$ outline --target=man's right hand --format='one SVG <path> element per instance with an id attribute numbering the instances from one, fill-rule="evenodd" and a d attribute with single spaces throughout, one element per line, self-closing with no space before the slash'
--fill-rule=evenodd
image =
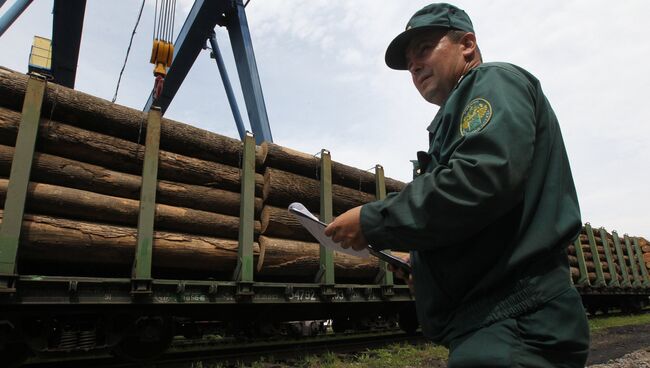
<path id="1" fill-rule="evenodd" d="M 393 272 L 396 276 L 404 281 L 408 286 L 411 292 L 411 293 L 415 294 L 413 278 L 412 273 L 407 274 L 401 269 L 388 264 L 388 267 L 389 271 Z M 410 264 L 410 256 L 407 256 L 402 259 L 406 262 Z"/>

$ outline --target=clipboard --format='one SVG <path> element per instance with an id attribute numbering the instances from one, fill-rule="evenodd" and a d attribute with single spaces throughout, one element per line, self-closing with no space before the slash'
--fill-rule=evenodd
<path id="1" fill-rule="evenodd" d="M 367 249 L 356 251 L 350 248 L 342 248 L 339 244 L 334 242 L 331 238 L 324 235 L 324 230 L 328 225 L 318 219 L 300 203 L 296 202 L 289 206 L 288 211 L 295 216 L 304 227 L 325 247 L 334 251 L 364 258 L 367 258 L 369 254 L 374 256 L 382 260 L 403 271 L 405 275 L 411 274 L 412 270 L 410 264 L 397 257 L 380 250 L 376 250 L 372 245 L 368 245 Z"/>

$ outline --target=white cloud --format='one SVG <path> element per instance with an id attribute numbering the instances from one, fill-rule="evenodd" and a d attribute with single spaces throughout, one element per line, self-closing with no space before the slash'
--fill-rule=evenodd
<path id="1" fill-rule="evenodd" d="M 649 196 L 646 189 L 650 176 L 646 149 L 650 126 L 645 109 L 650 80 L 645 64 L 650 57 L 650 44 L 644 40 L 650 32 L 650 25 L 645 18 L 650 12 L 650 1 L 632 0 L 614 4 L 600 0 L 549 1 L 537 2 L 509 0 L 482 1 L 466 0 L 457 2 L 472 18 L 486 61 L 510 61 L 527 69 L 538 77 L 560 120 L 581 203 L 584 220 L 626 233 L 650 236 Z M 426 127 L 438 108 L 423 101 L 412 86 L 408 73 L 392 71 L 382 63 L 386 45 L 403 29 L 410 15 L 429 1 L 350 0 L 251 0 L 246 10 L 275 142 L 313 154 L 327 147 L 335 159 L 364 169 L 380 162 L 388 175 L 407 181 L 411 174 L 409 159 L 427 145 Z M 78 73 L 78 89 L 111 99 L 140 2 L 125 1 L 88 1 Z M 214 61 L 202 52 L 168 112 L 167 116 L 230 136 L 237 134 Z M 24 71 L 32 35 L 50 36 L 52 1 L 38 0 L 0 39 L 0 65 Z M 149 58 L 154 1 L 148 1 L 124 76 L 118 102 L 141 109 L 153 82 Z M 216 31 L 234 87 L 238 89 L 238 79 L 224 28 Z M 193 1 L 180 0 L 177 12 L 177 33 Z M 241 110 L 245 111 L 241 92 L 237 92 Z"/>

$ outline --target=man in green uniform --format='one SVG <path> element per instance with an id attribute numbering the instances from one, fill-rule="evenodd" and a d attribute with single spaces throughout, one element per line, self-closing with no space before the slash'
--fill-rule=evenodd
<path id="1" fill-rule="evenodd" d="M 326 234 L 344 246 L 360 250 L 370 243 L 377 248 L 410 251 L 417 312 L 424 334 L 450 348 L 449 367 L 583 367 L 586 361 L 589 342 L 588 326 L 580 297 L 571 284 L 566 249 L 567 245 L 578 236 L 581 226 L 579 207 L 570 168 L 557 119 L 536 78 L 522 68 L 506 63 L 483 63 L 470 18 L 464 11 L 448 4 L 432 4 L 417 12 L 409 21 L 405 30 L 392 41 L 386 52 L 386 63 L 391 68 L 409 71 L 416 87 L 424 99 L 441 107 L 429 127 L 430 148 L 425 152 L 418 152 L 419 175 L 399 193 L 390 194 L 386 199 L 355 208 L 339 216 L 326 230 Z"/>

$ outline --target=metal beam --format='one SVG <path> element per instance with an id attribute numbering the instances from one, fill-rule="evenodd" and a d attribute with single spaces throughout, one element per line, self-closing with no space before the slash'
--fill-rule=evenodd
<path id="1" fill-rule="evenodd" d="M 166 76 L 162 93 L 156 102 L 164 114 L 203 47 L 210 34 L 220 20 L 223 21 L 225 14 L 232 12 L 232 0 L 196 0 L 185 21 L 174 44 L 174 54 L 173 61 Z M 153 98 L 151 93 L 143 111 L 148 111 L 153 102 Z"/>
<path id="2" fill-rule="evenodd" d="M 54 78 L 55 83 L 74 89 L 79 52 L 81 41 L 86 4 L 86 0 L 55 0 L 53 10 L 52 43 L 52 59 L 51 72 Z"/>
<path id="3" fill-rule="evenodd" d="M 219 71 L 226 93 L 227 97 L 241 140 L 243 141 L 245 137 L 246 131 L 238 106 L 226 68 L 223 58 L 218 45 L 215 33 L 213 31 L 210 35 L 209 40 L 212 50 L 212 56 L 216 61 Z"/>
<path id="4" fill-rule="evenodd" d="M 0 35 L 1 37 L 4 33 L 32 2 L 32 0 L 17 0 L 7 11 L 0 19 Z M 1 3 L 4 4 L 4 1 Z"/>
<path id="5" fill-rule="evenodd" d="M 236 12 L 235 16 L 229 16 L 227 26 L 239 75 L 240 82 L 246 105 L 250 123 L 256 138 L 256 143 L 260 144 L 265 141 L 272 142 L 272 137 L 257 67 L 243 2 L 240 0 L 235 0 L 236 4 Z"/>

